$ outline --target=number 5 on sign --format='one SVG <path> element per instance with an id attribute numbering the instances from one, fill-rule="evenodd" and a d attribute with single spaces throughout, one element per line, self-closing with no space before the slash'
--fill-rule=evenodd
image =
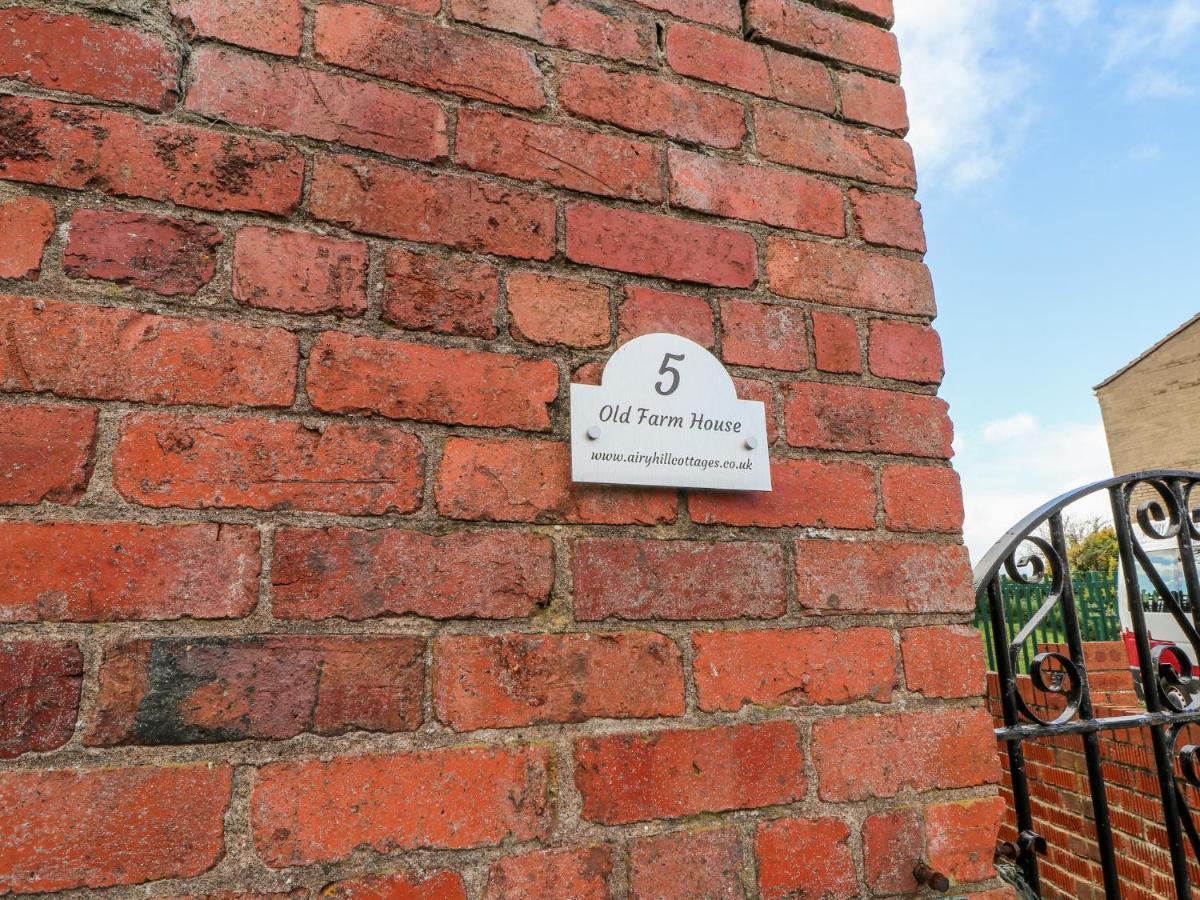
<path id="1" fill-rule="evenodd" d="M 670 387 L 664 388 L 663 382 L 656 382 L 655 389 L 660 395 L 667 396 L 671 395 L 678 387 L 680 378 L 679 371 L 668 364 L 673 360 L 678 361 L 682 361 L 686 358 L 684 354 L 678 354 L 666 353 L 659 368 L 659 374 L 671 374 L 672 380 L 670 383 Z"/>

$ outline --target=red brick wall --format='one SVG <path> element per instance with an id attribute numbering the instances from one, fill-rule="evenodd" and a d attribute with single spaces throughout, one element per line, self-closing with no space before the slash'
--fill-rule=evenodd
<path id="1" fill-rule="evenodd" d="M 0 621 L 0 894 L 149 883 L 155 895 L 317 891 L 412 897 L 841 897 L 912 892 L 912 864 L 925 858 L 975 897 L 988 897 L 997 776 L 978 656 L 958 654 L 972 602 L 945 404 L 934 396 L 942 372 L 915 185 L 889 0 L 613 0 L 376 0 L 82 0 L 0 9 Z M 709 345 L 730 366 L 742 395 L 767 403 L 776 489 L 767 496 L 572 486 L 567 466 L 568 382 L 591 379 L 620 340 L 667 328 Z"/>

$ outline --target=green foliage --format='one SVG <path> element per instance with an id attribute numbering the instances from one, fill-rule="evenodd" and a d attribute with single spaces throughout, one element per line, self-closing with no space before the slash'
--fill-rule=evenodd
<path id="1" fill-rule="evenodd" d="M 1118 544 L 1115 529 L 1111 526 L 1097 528 L 1077 542 L 1068 546 L 1068 556 L 1072 572 L 1099 572 L 1110 578 L 1115 577 L 1118 563 Z"/>

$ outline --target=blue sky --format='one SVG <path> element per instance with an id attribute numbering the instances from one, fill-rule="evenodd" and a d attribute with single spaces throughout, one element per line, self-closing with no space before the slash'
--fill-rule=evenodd
<path id="1" fill-rule="evenodd" d="M 967 508 L 966 541 L 976 559 L 1022 514 L 1058 492 L 1111 473 L 1093 386 L 1200 310 L 1200 0 L 896 0 L 897 23 L 923 203 L 947 369 L 942 395 L 949 401 L 956 428 L 956 467 L 962 475 Z"/>

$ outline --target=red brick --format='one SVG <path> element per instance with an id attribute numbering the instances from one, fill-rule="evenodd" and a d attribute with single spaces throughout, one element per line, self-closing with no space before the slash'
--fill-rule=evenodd
<path id="1" fill-rule="evenodd" d="M 353 621 L 410 614 L 432 618 L 507 618 L 527 616 L 548 600 L 554 580 L 554 550 L 548 537 L 520 532 L 457 532 L 436 536 L 396 529 L 287 529 L 277 532 L 272 570 L 273 613 L 277 618 L 314 620 L 335 617 Z"/>
<path id="2" fill-rule="evenodd" d="M 459 111 L 455 155 L 459 163 L 470 169 L 504 175 L 527 181 L 542 181 L 552 185 L 589 193 L 658 203 L 663 195 L 661 184 L 662 152 L 648 143 L 600 133 L 533 122 L 488 110 L 465 108 Z"/>
<path id="3" fill-rule="evenodd" d="M 697 729 L 586 737 L 575 741 L 575 783 L 583 798 L 583 818 L 601 824 L 614 824 L 790 803 L 800 799 L 805 793 L 804 762 L 798 728 L 788 721 Z"/>
<path id="4" fill-rule="evenodd" d="M 571 204 L 566 211 L 567 257 L 573 261 L 625 272 L 726 287 L 750 287 L 756 282 L 758 272 L 756 244 L 753 237 L 745 232 L 653 214 L 587 204 Z"/>
<path id="5" fill-rule="evenodd" d="M 551 199 L 466 176 L 416 171 L 358 157 L 317 157 L 308 205 L 313 216 L 357 231 L 430 243 L 444 244 L 464 250 L 535 259 L 549 259 L 555 251 L 555 204 Z"/>
<path id="6" fill-rule="evenodd" d="M 108 768 L 90 771 L 59 770 L 6 772 L 0 778 L 0 804 L 6 811 L 0 826 L 0 886 L 19 894 L 87 887 L 95 888 L 198 875 L 214 866 L 224 853 L 223 816 L 230 800 L 232 769 L 224 764 L 174 765 L 163 767 Z"/>
<path id="7" fill-rule="evenodd" d="M 10 337 L 15 334 L 10 353 L 0 355 L 0 391 L 48 391 L 61 396 L 108 400 L 221 405 L 290 405 L 294 400 L 298 344 L 296 336 L 277 328 L 256 328 L 214 320 L 166 317 L 129 310 L 29 298 L 0 296 L 0 324 Z"/>
<path id="8" fill-rule="evenodd" d="M 336 882 L 323 888 L 320 893 L 323 897 L 345 898 L 349 900 L 467 900 L 465 882 L 457 872 L 443 870 L 426 875 L 395 873 L 384 875 L 368 875 Z"/>
<path id="9" fill-rule="evenodd" d="M 608 880 L 613 868 L 612 852 L 608 847 L 598 846 L 576 850 L 545 850 L 502 858 L 492 865 L 483 899 L 488 900 L 525 900 L 537 897 L 569 897 L 573 900 L 610 900 Z"/>
<path id="10" fill-rule="evenodd" d="M 802 308 L 727 298 L 720 302 L 722 330 L 722 357 L 729 363 L 788 371 L 798 371 L 808 368 L 809 361 L 804 312 Z"/>
<path id="11" fill-rule="evenodd" d="M 72 189 L 98 188 L 112 195 L 136 197 L 225 212 L 257 212 L 286 215 L 295 210 L 300 200 L 304 169 L 304 157 L 296 150 L 270 140 L 240 136 L 172 123 L 149 124 L 134 116 L 110 109 L 10 96 L 0 98 L 0 131 L 8 140 L 0 149 L 0 178 Z"/>
<path id="12" fill-rule="evenodd" d="M 733 380 L 739 399 L 755 400 L 764 403 L 767 429 L 768 444 L 773 444 L 778 436 L 777 417 L 777 404 L 774 384 L 767 381 L 735 376 Z"/>
<path id="13" fill-rule="evenodd" d="M 684 19 L 711 25 L 733 31 L 739 31 L 741 27 L 741 9 L 737 0 L 634 0 L 639 5 L 650 9 L 667 12 Z"/>
<path id="14" fill-rule="evenodd" d="M 890 33 L 869 23 L 817 9 L 797 0 L 750 0 L 745 11 L 745 20 L 749 32 L 776 44 L 895 76 L 900 75 L 900 62 L 896 37 Z"/>
<path id="15" fill-rule="evenodd" d="M 252 526 L 208 524 L 143 525 L 131 523 L 33 523 L 13 521 L 0 525 L 0 580 L 8 586 L 0 599 L 0 621 L 17 622 L 101 621 L 228 618 L 247 615 L 256 605 L 260 564 L 258 531 Z"/>
<path id="16" fill-rule="evenodd" d="M 624 290 L 625 298 L 619 310 L 618 343 L 622 343 L 640 335 L 659 332 L 666 332 L 682 335 L 710 349 L 716 341 L 712 309 L 707 300 L 699 297 L 666 292 L 644 287 L 626 286 Z"/>
<path id="17" fill-rule="evenodd" d="M 797 383 L 785 387 L 785 424 L 788 442 L 794 446 L 862 452 L 892 453 L 947 459 L 951 454 L 952 429 L 945 401 L 931 395 L 914 394 L 848 385 Z"/>
<path id="18" fill-rule="evenodd" d="M 94 460 L 97 414 L 95 409 L 73 406 L 20 405 L 0 402 L 0 503 L 30 505 L 48 501 L 73 505 L 81 498 L 90 479 Z"/>
<path id="19" fill-rule="evenodd" d="M 173 105 L 177 97 L 175 87 L 179 72 L 179 58 L 158 39 L 138 30 L 110 25 L 78 15 L 56 15 L 48 12 L 17 7 L 0 11 L 0 76 L 19 80 L 39 87 L 79 94 L 156 110 L 165 110 Z"/>
<path id="20" fill-rule="evenodd" d="M 793 105 L 831 113 L 837 108 L 830 75 L 824 66 L 814 61 L 759 44 L 747 42 L 739 35 L 731 35 L 689 25 L 677 24 L 668 29 L 665 49 L 669 66 L 680 74 L 716 83 Z"/>
<path id="21" fill-rule="evenodd" d="M 512 323 L 511 328 L 514 337 L 540 344 L 563 344 L 571 347 L 586 348 L 606 346 L 610 341 L 609 296 L 607 286 L 580 280 L 554 277 L 533 272 L 513 272 L 506 279 L 509 311 Z"/>
<path id="22" fill-rule="evenodd" d="M 681 831 L 641 838 L 634 842 L 630 851 L 630 897 L 634 900 L 744 900 L 741 878 L 744 863 L 737 831 L 731 828 L 704 831 Z"/>
<path id="23" fill-rule="evenodd" d="M 767 167 L 744 165 L 671 147 L 668 155 L 670 172 L 670 195 L 672 204 L 715 215 L 838 237 L 846 234 L 842 190 L 834 184 L 801 174 Z"/>
<path id="24" fill-rule="evenodd" d="M 424 639 L 411 637 L 268 635 L 248 637 L 168 638 L 135 640 L 106 648 L 100 672 L 95 716 L 85 742 L 90 745 L 145 744 L 186 744 L 257 739 L 280 740 L 308 732 L 331 736 L 352 731 L 412 731 L 421 725 Z"/>
<path id="25" fill-rule="evenodd" d="M 888 703 L 896 680 L 896 656 L 890 630 L 882 628 L 855 628 L 840 630 L 810 627 L 799 630 L 782 630 L 696 633 L 693 638 L 695 649 L 694 671 L 699 707 L 707 711 L 723 710 L 736 711 L 748 704 L 770 707 L 847 703 L 864 699 Z"/>
<path id="26" fill-rule="evenodd" d="M 871 322 L 869 350 L 869 364 L 872 373 L 881 377 L 905 380 L 922 383 L 939 383 L 944 373 L 940 339 L 936 331 L 927 325 L 896 320 L 878 319 Z"/>
<path id="27" fill-rule="evenodd" d="M 113 459 L 113 482 L 117 490 L 130 501 L 153 507 L 214 508 L 245 507 L 264 510 L 310 510 L 353 515 L 376 515 L 411 512 L 421 505 L 424 485 L 423 444 L 417 436 L 393 427 L 353 422 L 332 422 L 317 430 L 298 422 L 245 417 L 226 418 L 165 414 L 133 414 L 124 419 Z"/>
<path id="28" fill-rule="evenodd" d="M 569 64 L 563 70 L 559 92 L 560 103 L 571 114 L 618 126 L 628 130 L 726 149 L 739 148 L 746 133 L 745 117 L 742 105 L 717 94 L 697 90 L 689 86 L 666 81 L 648 74 L 615 72 L 595 65 Z"/>
<path id="29" fill-rule="evenodd" d="M 54 231 L 55 217 L 53 206 L 45 200 L 35 197 L 20 197 L 0 205 L 0 278 L 27 278 L 36 279 L 39 275 L 44 248 Z"/>
<path id="30" fill-rule="evenodd" d="M 349 316 L 360 315 L 367 310 L 366 283 L 368 252 L 366 242 L 339 239 L 300 231 L 273 229 L 260 226 L 245 226 L 237 232 L 234 247 L 232 286 L 233 296 L 248 306 L 297 313 L 336 313 Z"/>
<path id="31" fill-rule="evenodd" d="M 838 900 L 859 896 L 857 875 L 849 842 L 850 828 L 844 821 L 834 818 L 805 819 L 785 818 L 759 824 L 756 837 L 756 853 L 759 865 L 759 887 L 763 900 Z"/>
<path id="32" fill-rule="evenodd" d="M 550 753 L 548 747 L 490 747 L 476 746 L 394 754 L 269 763 L 259 770 L 251 798 L 251 826 L 256 849 L 267 865 L 275 868 L 344 859 L 365 848 L 381 853 L 420 848 L 456 849 L 495 845 L 507 840 L 524 841 L 545 836 L 553 818 L 552 802 L 548 794 Z"/>
<path id="33" fill-rule="evenodd" d="M 958 883 L 980 881 L 993 877 L 995 873 L 993 862 L 999 826 L 1005 815 L 1005 802 L 998 796 L 929 806 L 925 814 L 928 863 Z"/>
<path id="34" fill-rule="evenodd" d="M 909 465 L 892 465 L 883 469 L 882 484 L 886 527 L 893 531 L 957 533 L 962 527 L 964 515 L 962 491 L 958 474 L 951 468 Z"/>
<path id="35" fill-rule="evenodd" d="M 916 691 L 928 697 L 949 698 L 982 696 L 984 686 L 984 639 L 977 630 L 969 626 L 948 625 L 907 628 L 901 632 L 906 686 L 911 691 Z"/>
<path id="36" fill-rule="evenodd" d="M 816 367 L 822 371 L 840 373 L 857 374 L 862 372 L 862 355 L 856 322 L 851 316 L 815 309 L 812 314 Z"/>
<path id="37" fill-rule="evenodd" d="M 577 619 L 585 621 L 608 618 L 676 620 L 738 618 L 775 618 L 785 613 L 787 598 L 787 561 L 781 548 L 773 544 L 741 542 L 666 541 L 598 538 L 578 541 L 574 548 L 574 612 Z"/>
<path id="38" fill-rule="evenodd" d="M 449 334 L 494 338 L 497 333 L 495 319 L 500 300 L 499 275 L 495 266 L 485 261 L 462 256 L 415 253 L 398 246 L 389 249 L 386 260 L 383 319 L 401 328 Z"/>
<path id="39" fill-rule="evenodd" d="M 991 717 L 984 709 L 944 709 L 822 720 L 813 725 L 813 755 L 822 801 L 843 802 L 892 797 L 904 790 L 920 791 L 969 787 L 996 782 L 1000 777 Z"/>
<path id="40" fill-rule="evenodd" d="M 14 758 L 28 752 L 44 752 L 58 748 L 69 741 L 74 731 L 84 670 L 82 654 L 76 643 L 61 641 L 21 641 L 0 643 L 0 759 Z"/>
<path id="41" fill-rule="evenodd" d="M 654 64 L 654 24 L 651 19 L 614 6 L 566 0 L 502 0 L 451 0 L 450 8 L 454 18 L 493 29 L 519 34 L 533 39 L 544 45 L 564 48 L 640 64 Z"/>
<path id="42" fill-rule="evenodd" d="M 878 894 L 914 893 L 919 889 L 912 874 L 915 866 L 922 858 L 923 837 L 921 811 L 913 809 L 893 809 L 871 815 L 864 821 L 863 830 L 864 860 L 868 885 Z"/>
<path id="43" fill-rule="evenodd" d="M 172 12 L 188 33 L 281 55 L 296 56 L 301 50 L 304 13 L 302 0 L 172 0 Z"/>
<path id="44" fill-rule="evenodd" d="M 600 634 L 443 635 L 434 640 L 433 706 L 439 719 L 457 731 L 514 727 L 555 722 L 580 722 L 590 718 L 647 718 L 684 715 L 683 665 L 678 647 L 665 636 L 649 632 L 608 632 Z"/>
<path id="45" fill-rule="evenodd" d="M 216 249 L 223 241 L 223 234 L 211 225 L 192 221 L 110 209 L 81 209 L 71 217 L 68 242 L 64 250 L 63 269 L 70 277 L 103 279 L 167 295 L 193 295 L 212 279 L 216 270 Z"/>
<path id="46" fill-rule="evenodd" d="M 912 150 L 906 142 L 899 138 L 845 125 L 814 113 L 756 103 L 754 111 L 757 146 L 761 155 L 768 160 L 828 174 L 891 187 L 916 188 L 916 179 Z"/>
<path id="47" fill-rule="evenodd" d="M 943 544 L 856 542 L 821 540 L 800 540 L 796 542 L 797 587 L 800 604 L 807 609 L 833 613 L 910 612 L 965 612 L 975 608 L 967 550 L 961 545 Z"/>
<path id="48" fill-rule="evenodd" d="M 854 71 L 839 71 L 836 75 L 842 107 L 842 116 L 847 120 L 871 125 L 895 132 L 902 136 L 909 131 L 909 121 L 904 91 L 898 83 L 875 78 Z"/>
<path id="49" fill-rule="evenodd" d="M 935 312 L 932 281 L 927 266 L 909 259 L 808 241 L 772 238 L 767 243 L 766 268 L 771 291 L 786 297 L 855 308 L 903 314 L 932 316 Z"/>
<path id="50" fill-rule="evenodd" d="M 542 77 L 532 54 L 513 45 L 474 34 L 454 31 L 434 23 L 395 14 L 376 7 L 358 4 L 326 3 L 317 8 L 314 33 L 315 54 L 326 62 L 389 79 L 466 97 L 528 109 L 538 109 L 545 105 Z"/>
<path id="51" fill-rule="evenodd" d="M 490 440 L 450 437 L 446 442 L 434 492 L 439 512 L 447 518 L 492 521 L 651 525 L 674 522 L 676 513 L 676 492 L 669 489 L 631 488 L 572 483 L 570 475 L 570 453 L 568 444 L 555 441 L 511 439 Z"/>
<path id="52" fill-rule="evenodd" d="M 890 26 L 894 20 L 894 0 L 832 0 L 833 4 L 844 8 L 853 13 L 857 13 L 880 20 L 885 26 Z"/>
<path id="53" fill-rule="evenodd" d="M 202 116 L 253 127 L 266 128 L 378 151 L 403 159 L 433 160 L 444 158 L 448 151 L 446 115 L 440 105 L 430 99 L 375 83 L 302 67 L 286 61 L 277 61 L 210 46 L 198 47 L 191 55 L 191 82 L 184 105 Z"/>
<path id="54" fill-rule="evenodd" d="M 852 211 L 860 234 L 866 242 L 924 253 L 926 249 L 926 244 L 920 204 L 914 199 L 905 195 L 863 191 L 858 189 L 851 189 L 849 193 Z"/>
<path id="55" fill-rule="evenodd" d="M 777 459 L 772 462 L 772 491 L 763 493 L 695 492 L 688 497 L 688 508 L 692 520 L 701 524 L 772 527 L 803 526 L 869 529 L 874 527 L 876 503 L 874 476 L 869 468 L 854 463 L 821 461 L 804 459 Z"/>

